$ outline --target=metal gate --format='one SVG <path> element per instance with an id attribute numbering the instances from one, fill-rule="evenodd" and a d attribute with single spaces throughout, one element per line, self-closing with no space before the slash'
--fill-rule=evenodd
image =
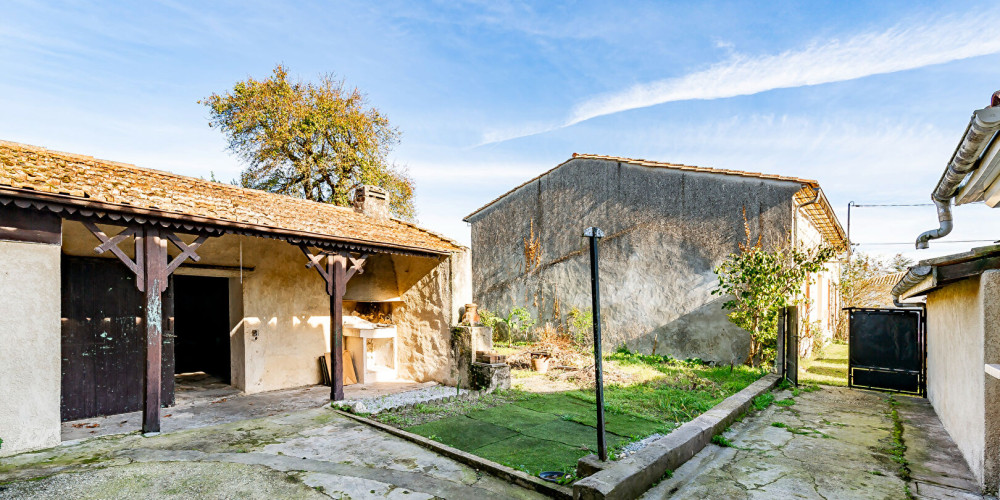
<path id="1" fill-rule="evenodd" d="M 922 309 L 889 309 L 847 308 L 849 320 L 848 386 L 853 387 L 926 396 L 926 360 L 925 317 Z"/>
<path id="2" fill-rule="evenodd" d="M 798 308 L 790 305 L 779 312 L 775 367 L 778 375 L 785 378 L 791 383 L 798 386 Z"/>

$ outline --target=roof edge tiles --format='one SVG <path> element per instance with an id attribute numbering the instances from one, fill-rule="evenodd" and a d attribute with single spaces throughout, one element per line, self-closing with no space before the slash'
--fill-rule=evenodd
<path id="1" fill-rule="evenodd" d="M 101 205 L 103 210 L 112 209 L 124 213 L 151 214 L 166 217 L 192 217 L 223 227 L 235 226 L 263 233 L 272 230 L 310 237 L 318 241 L 344 242 L 422 251 L 431 254 L 444 254 L 465 249 L 455 241 L 400 219 L 375 219 L 348 208 L 141 167 L 132 164 L 97 159 L 90 156 L 50 150 L 43 147 L 0 140 L 0 186 L 9 195 L 14 194 L 22 198 L 81 204 Z"/>
<path id="2" fill-rule="evenodd" d="M 573 153 L 571 158 L 513 188 L 466 216 L 463 220 L 468 223 L 474 217 L 518 190 L 532 183 L 571 162 L 580 159 L 601 160 L 655 168 L 743 177 L 796 183 L 802 186 L 799 198 L 813 199 L 817 191 L 821 191 L 818 181 L 796 177 L 736 170 L 694 166 L 639 159 L 605 155 Z M 821 209 L 810 209 L 813 205 L 806 208 L 806 215 L 817 227 L 826 239 L 842 250 L 847 250 L 847 237 L 828 200 L 822 194 L 820 201 Z"/>

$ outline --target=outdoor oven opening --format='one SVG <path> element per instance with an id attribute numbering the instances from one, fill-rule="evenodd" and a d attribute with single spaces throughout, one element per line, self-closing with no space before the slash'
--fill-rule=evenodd
<path id="1" fill-rule="evenodd" d="M 352 311 L 345 314 L 343 326 L 345 354 L 349 355 L 350 364 L 345 356 L 345 370 L 353 366 L 356 382 L 363 385 L 375 382 L 398 381 L 397 340 L 397 330 L 393 318 L 393 301 L 381 301 L 373 302 L 357 301 L 352 304 L 345 304 L 345 308 L 350 307 Z"/>

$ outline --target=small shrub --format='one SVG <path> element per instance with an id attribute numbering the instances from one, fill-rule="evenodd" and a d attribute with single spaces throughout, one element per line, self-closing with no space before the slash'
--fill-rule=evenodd
<path id="1" fill-rule="evenodd" d="M 591 334 L 593 329 L 593 316 L 590 309 L 582 311 L 575 307 L 569 311 L 568 328 L 573 342 L 579 345 L 589 345 L 593 343 Z"/>

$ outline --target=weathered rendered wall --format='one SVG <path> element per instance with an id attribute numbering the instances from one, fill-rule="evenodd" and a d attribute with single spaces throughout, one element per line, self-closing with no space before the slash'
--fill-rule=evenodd
<path id="1" fill-rule="evenodd" d="M 984 373 L 984 337 L 983 312 L 980 291 L 980 281 L 978 277 L 951 284 L 927 296 L 927 387 L 928 397 L 945 427 L 959 448 L 977 479 L 983 481 L 984 463 L 984 437 L 985 429 L 984 380 L 989 376 Z"/>
<path id="2" fill-rule="evenodd" d="M 988 375 L 984 377 L 985 442 L 983 488 L 994 495 L 1000 488 L 1000 380 Z M 1000 270 L 991 270 L 983 273 L 980 280 L 980 296 L 983 312 L 984 340 L 984 362 L 988 364 L 1000 364 Z"/>
<path id="3" fill-rule="evenodd" d="M 468 287 L 468 252 L 462 252 L 440 261 L 428 259 L 424 263 L 412 259 L 409 265 L 397 264 L 397 271 L 404 275 L 406 269 L 433 266 L 433 268 L 401 294 L 403 302 L 394 308 L 393 317 L 398 331 L 400 376 L 417 381 L 436 381 L 448 384 L 456 384 L 456 374 L 454 364 L 451 359 L 451 326 L 458 324 L 460 311 L 471 298 Z"/>
<path id="4" fill-rule="evenodd" d="M 473 248 L 472 260 L 474 299 L 484 309 L 505 311 L 523 304 L 544 322 L 560 322 L 572 307 L 590 309 L 589 257 L 581 234 L 587 226 L 599 226 L 607 236 L 600 245 L 605 349 L 625 343 L 631 349 L 685 358 L 694 357 L 725 363 L 743 361 L 749 346 L 749 334 L 731 324 L 721 308 L 722 298 L 710 294 L 718 282 L 713 270 L 746 239 L 741 211 L 745 207 L 754 235 L 762 232 L 766 247 L 787 243 L 791 236 L 793 194 L 801 187 L 796 183 L 643 167 L 602 160 L 578 159 L 524 186 L 471 219 Z M 537 243 L 540 256 L 537 265 L 526 262 L 525 244 Z"/>
<path id="5" fill-rule="evenodd" d="M 60 245 L 0 241 L 0 439 L 4 439 L 0 451 L 1 456 L 32 449 L 53 446 L 60 443 L 61 338 Z"/>

